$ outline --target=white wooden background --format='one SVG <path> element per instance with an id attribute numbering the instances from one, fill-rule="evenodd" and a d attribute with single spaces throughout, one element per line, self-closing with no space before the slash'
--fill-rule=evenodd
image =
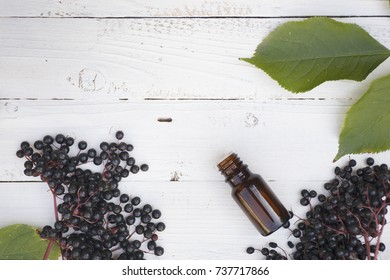
<path id="1" fill-rule="evenodd" d="M 261 237 L 230 197 L 230 190 L 215 166 L 228 153 L 233 150 L 254 170 L 266 179 L 287 207 L 302 215 L 305 211 L 298 203 L 300 189 L 305 188 L 321 190 L 323 183 L 332 178 L 338 137 L 346 111 L 366 90 L 371 81 L 390 72 L 390 61 L 385 61 L 364 82 L 342 81 L 325 83 L 308 93 L 296 95 L 282 89 L 262 71 L 237 59 L 251 56 L 258 43 L 274 28 L 284 22 L 317 15 L 329 16 L 344 22 L 356 22 L 386 47 L 390 47 L 389 4 L 387 0 L 274 0 L 163 0 L 57 0 L 0 0 L 0 227 L 15 223 L 26 223 L 39 226 L 54 222 L 51 199 L 45 184 L 23 176 L 23 161 L 16 158 L 15 152 L 22 140 L 32 141 L 47 134 L 63 133 L 87 141 L 92 145 L 111 139 L 117 129 L 123 130 L 127 140 L 133 143 L 136 160 L 150 164 L 150 171 L 127 178 L 120 186 L 125 191 L 138 195 L 161 210 L 168 229 L 159 238 L 166 251 L 160 259 L 255 259 L 261 256 L 245 254 L 245 247 L 252 245 L 260 247 L 270 241 L 276 241 L 285 247 L 289 231 L 281 230 L 267 238 Z M 374 158 L 390 164 L 390 153 L 380 153 Z M 390 228 L 386 228 L 384 241 L 390 242 Z M 361 165 L 367 155 L 354 156 Z M 390 249 L 380 257 L 390 260 Z M 158 118 L 172 118 L 172 122 L 160 122 Z M 345 156 L 336 164 L 344 164 L 349 160 Z"/>

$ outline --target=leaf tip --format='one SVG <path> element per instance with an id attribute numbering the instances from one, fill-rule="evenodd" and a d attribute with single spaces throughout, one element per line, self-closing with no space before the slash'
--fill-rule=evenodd
<path id="1" fill-rule="evenodd" d="M 339 159 L 345 155 L 345 153 L 343 153 L 339 150 L 335 157 L 334 156 L 333 163 L 334 163 L 339 160 Z"/>
<path id="2" fill-rule="evenodd" d="M 240 61 L 244 61 L 248 63 L 253 64 L 251 62 L 251 58 L 239 58 Z"/>

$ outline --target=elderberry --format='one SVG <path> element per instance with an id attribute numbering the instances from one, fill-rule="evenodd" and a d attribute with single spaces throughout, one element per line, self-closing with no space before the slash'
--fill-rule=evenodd
<path id="1" fill-rule="evenodd" d="M 246 250 L 247 254 L 253 254 L 255 250 L 253 247 L 248 247 Z"/>
<path id="2" fill-rule="evenodd" d="M 55 210 L 57 219 L 53 226 L 46 225 L 39 233 L 41 238 L 53 240 L 59 244 L 62 252 L 63 259 L 144 259 L 146 252 L 159 256 L 164 254 L 164 248 L 157 245 L 158 236 L 156 232 L 165 231 L 165 224 L 159 221 L 161 211 L 153 208 L 150 204 L 141 205 L 141 197 L 121 193 L 119 186 L 121 179 L 137 173 L 140 169 L 144 171 L 148 171 L 148 165 L 144 164 L 140 167 L 135 164 L 135 160 L 130 154 L 133 149 L 133 145 L 124 142 L 116 143 L 101 142 L 99 151 L 93 148 L 87 149 L 88 145 L 87 141 L 78 141 L 77 147 L 73 147 L 75 139 L 60 133 L 54 137 L 49 135 L 30 143 L 24 140 L 15 154 L 20 158 L 25 158 L 24 167 L 24 175 L 40 177 L 42 181 L 47 182 L 50 190 L 53 194 L 58 205 Z M 102 166 L 102 172 L 94 172 L 81 166 L 92 163 L 98 166 Z M 123 141 L 124 134 L 121 130 L 115 133 L 116 139 Z M 76 155 L 71 155 L 72 149 L 76 149 Z"/>
<path id="3" fill-rule="evenodd" d="M 366 159 L 367 166 L 354 170 L 357 165 L 356 161 L 351 159 L 346 166 L 334 168 L 335 178 L 324 184 L 325 194 L 319 194 L 314 190 L 303 189 L 300 194 L 299 203 L 309 208 L 304 218 L 298 218 L 298 222 L 292 223 L 297 228 L 289 229 L 292 237 L 299 241 L 295 244 L 289 240 L 287 244 L 292 251 L 290 255 L 292 259 L 302 260 L 319 259 L 329 260 L 340 259 L 360 260 L 371 259 L 378 259 L 379 254 L 386 249 L 386 245 L 378 240 L 382 233 L 386 224 L 387 207 L 390 203 L 390 171 L 387 164 L 376 165 L 372 157 Z M 265 247 L 259 250 L 266 259 L 286 259 L 287 255 L 274 241 L 267 244 L 271 249 Z M 317 196 L 317 200 L 312 199 Z"/>

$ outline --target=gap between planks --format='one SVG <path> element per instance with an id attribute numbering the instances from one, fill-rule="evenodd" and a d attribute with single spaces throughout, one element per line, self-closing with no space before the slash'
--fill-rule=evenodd
<path id="1" fill-rule="evenodd" d="M 140 99 L 120 98 L 104 99 L 96 99 L 97 101 L 101 100 L 106 101 L 108 100 L 113 101 L 136 101 L 134 102 L 141 101 L 252 101 L 254 100 L 243 98 L 206 98 L 208 97 L 202 98 L 203 97 L 198 98 L 194 97 L 184 98 L 173 98 L 151 97 Z M 319 98 L 311 97 L 290 97 L 288 98 L 269 98 L 266 100 L 255 100 L 258 101 L 302 101 L 306 100 L 313 101 L 318 100 L 322 101 L 331 100 L 354 100 L 351 98 L 331 98 L 317 97 Z M 8 97 L 6 98 L 0 98 L 0 101 L 84 101 L 87 99 L 65 98 L 26 98 Z"/>
<path id="2" fill-rule="evenodd" d="M 135 19 L 302 19 L 314 17 L 319 17 L 342 18 L 390 18 L 390 15 L 318 15 L 312 14 L 314 15 L 304 16 L 0 16 L 0 19 L 89 19 L 93 20 L 97 19 L 101 20 L 105 20 L 116 19 L 114 20 L 123 19 L 125 20 L 130 19 L 134 20 Z"/>

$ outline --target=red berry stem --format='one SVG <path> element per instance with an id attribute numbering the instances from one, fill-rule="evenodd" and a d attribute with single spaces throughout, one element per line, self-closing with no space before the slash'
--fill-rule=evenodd
<path id="1" fill-rule="evenodd" d="M 59 221 L 59 218 L 57 208 L 57 198 L 55 193 L 54 190 L 53 190 L 49 188 L 51 190 L 53 198 L 53 202 L 54 210 L 55 220 L 58 221 Z"/>
<path id="2" fill-rule="evenodd" d="M 50 239 L 50 240 L 44 255 L 43 258 L 43 260 L 47 260 L 50 254 L 52 248 L 55 242 L 55 240 L 54 239 Z"/>

